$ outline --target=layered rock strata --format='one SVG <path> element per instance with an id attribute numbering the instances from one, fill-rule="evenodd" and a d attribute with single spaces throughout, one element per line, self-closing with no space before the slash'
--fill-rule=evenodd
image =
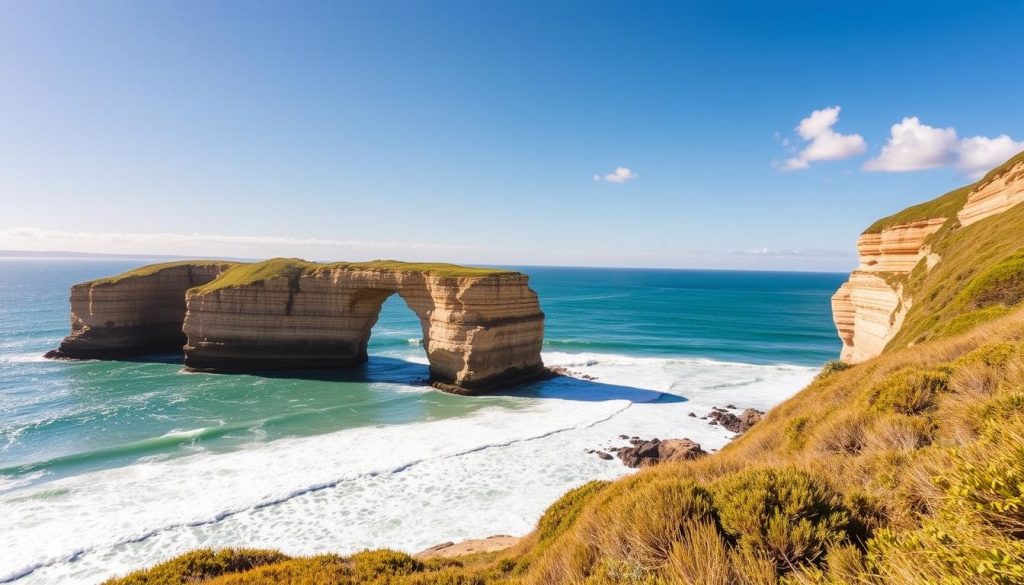
<path id="1" fill-rule="evenodd" d="M 540 356 L 545 322 L 536 293 L 529 288 L 526 274 L 467 270 L 468 275 L 435 274 L 421 270 L 268 261 L 288 269 L 254 278 L 239 278 L 239 269 L 262 275 L 261 265 L 242 265 L 215 281 L 222 269 L 182 266 L 160 271 L 144 278 L 121 278 L 77 285 L 72 290 L 72 333 L 52 356 L 113 358 L 184 346 L 185 365 L 196 370 L 230 372 L 285 370 L 324 370 L 356 366 L 367 361 L 367 345 L 382 304 L 391 294 L 398 294 L 420 319 L 432 383 L 448 392 L 469 393 L 529 379 L 546 373 Z"/>
<path id="2" fill-rule="evenodd" d="M 477 389 L 536 375 L 543 369 L 540 353 L 543 337 L 544 318 L 536 295 L 528 286 L 528 276 L 517 273 L 462 277 L 435 276 L 419 272 L 337 269 L 322 270 L 292 278 L 277 278 L 243 286 L 219 288 L 212 291 L 194 290 L 187 293 L 187 314 L 184 324 L 186 365 L 197 370 L 230 371 L 343 368 L 365 363 L 370 333 L 385 299 L 397 292 L 420 319 L 432 379 L 456 391 Z"/>
<path id="3" fill-rule="evenodd" d="M 903 285 L 896 283 L 899 276 L 909 274 L 920 261 L 926 258 L 930 269 L 936 259 L 929 257 L 930 251 L 926 243 L 928 237 L 942 227 L 947 218 L 932 218 L 886 228 L 877 233 L 863 233 L 857 242 L 859 265 L 832 298 L 833 318 L 843 345 L 841 360 L 848 363 L 858 363 L 880 354 L 887 344 L 898 331 L 906 312 L 912 304 L 912 299 L 903 294 Z"/>
<path id="4" fill-rule="evenodd" d="M 966 203 L 957 215 L 960 224 L 964 226 L 970 225 L 986 218 L 1003 212 L 1024 200 L 1024 158 L 1001 170 L 997 176 L 988 177 L 979 183 L 968 195 Z"/>
<path id="5" fill-rule="evenodd" d="M 210 282 L 233 263 L 219 262 L 192 262 L 157 265 L 119 277 L 82 283 L 72 286 L 70 295 L 71 317 L 71 334 L 65 338 L 57 349 L 47 353 L 45 357 L 72 359 L 114 359 L 168 351 L 180 351 L 186 339 L 181 327 L 186 313 L 185 292 L 190 288 Z"/>
<path id="6" fill-rule="evenodd" d="M 898 333 L 913 302 L 904 285 L 912 271 L 923 261 L 923 269 L 930 271 L 941 261 L 940 255 L 932 251 L 927 242 L 930 236 L 949 223 L 952 230 L 964 227 L 1001 213 L 1024 201 L 1024 152 L 996 168 L 975 184 L 945 195 L 935 201 L 958 201 L 951 198 L 965 191 L 963 202 L 957 204 L 958 209 L 942 209 L 942 205 L 929 208 L 938 216 L 905 222 L 862 234 L 857 242 L 859 265 L 832 298 L 833 318 L 843 345 L 841 360 L 848 363 L 858 363 L 879 355 Z"/>

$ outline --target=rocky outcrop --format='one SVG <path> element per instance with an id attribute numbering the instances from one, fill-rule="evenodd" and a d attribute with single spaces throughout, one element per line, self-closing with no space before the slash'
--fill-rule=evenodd
<path id="1" fill-rule="evenodd" d="M 1003 212 L 1024 200 L 1024 158 L 1005 165 L 991 176 L 987 176 L 971 190 L 963 207 L 956 215 L 961 225 L 967 226 L 989 217 Z"/>
<path id="2" fill-rule="evenodd" d="M 233 372 L 272 370 L 320 370 L 351 367 L 366 362 L 369 337 L 385 298 L 397 293 L 420 319 L 432 383 L 449 392 L 468 393 L 525 380 L 545 373 L 540 355 L 545 317 L 524 273 L 452 268 L 436 271 L 393 262 L 319 265 L 286 259 L 223 270 L 227 265 L 187 264 L 159 270 L 145 276 L 121 277 L 77 285 L 72 290 L 72 334 L 51 357 L 113 358 L 184 346 L 185 365 L 195 370 Z"/>
<path id="3" fill-rule="evenodd" d="M 71 334 L 65 338 L 57 349 L 47 353 L 45 357 L 72 359 L 115 359 L 168 351 L 180 351 L 185 341 L 182 325 L 186 311 L 185 292 L 189 289 L 212 281 L 233 263 L 196 261 L 187 263 L 170 263 L 151 266 L 116 277 L 77 284 L 72 287 L 70 295 L 71 317 Z"/>
<path id="4" fill-rule="evenodd" d="M 763 418 L 765 413 L 752 408 L 745 409 L 737 415 L 726 409 L 714 407 L 707 417 L 714 423 L 721 426 L 731 432 L 739 434 L 746 432 Z"/>
<path id="5" fill-rule="evenodd" d="M 632 446 L 614 449 L 615 453 L 626 466 L 634 468 L 647 467 L 665 462 L 686 461 L 707 455 L 700 445 L 689 439 L 675 439 L 661 440 L 656 438 L 649 440 L 634 439 L 629 440 Z"/>
<path id="6" fill-rule="evenodd" d="M 321 270 L 294 278 L 275 278 L 252 284 L 188 292 L 184 330 L 189 340 L 185 347 L 186 365 L 194 369 L 224 371 L 343 368 L 365 363 L 370 333 L 385 299 L 397 292 L 420 319 L 432 379 L 452 391 L 474 390 L 537 375 L 544 369 L 540 357 L 544 320 L 536 294 L 528 287 L 528 276 L 518 273 L 500 273 L 483 276 L 452 277 L 390 270 L 336 268 Z"/>
<path id="7" fill-rule="evenodd" d="M 925 258 L 928 270 L 939 260 L 931 251 L 926 243 L 927 238 L 941 228 L 947 219 L 939 217 L 891 226 L 874 233 L 861 234 L 857 244 L 859 264 L 850 277 L 832 297 L 833 319 L 843 344 L 841 360 L 848 363 L 859 363 L 879 354 L 899 330 L 904 317 L 913 300 L 904 294 L 899 277 L 907 275 Z"/>

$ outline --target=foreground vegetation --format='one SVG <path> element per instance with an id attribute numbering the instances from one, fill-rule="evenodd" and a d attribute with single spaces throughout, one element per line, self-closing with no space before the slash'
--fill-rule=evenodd
<path id="1" fill-rule="evenodd" d="M 480 584 L 611 583 L 656 584 L 891 583 L 1024 583 L 1024 312 L 1018 310 L 968 333 L 885 355 L 862 365 L 827 372 L 718 454 L 686 463 L 660 465 L 615 482 L 593 482 L 572 491 L 551 506 L 533 533 L 511 550 L 450 560 L 422 561 L 391 550 L 293 559 L 270 551 L 198 551 L 109 583 L 127 585 L 184 583 L 237 584 L 303 583 Z"/>

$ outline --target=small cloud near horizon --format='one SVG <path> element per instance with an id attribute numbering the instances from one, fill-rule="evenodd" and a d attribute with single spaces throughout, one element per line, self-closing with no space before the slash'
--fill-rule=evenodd
<path id="1" fill-rule="evenodd" d="M 597 174 L 593 175 L 593 180 L 599 182 L 603 181 L 612 183 L 621 184 L 637 179 L 638 175 L 628 168 L 619 166 L 613 172 L 602 175 Z"/>
<path id="2" fill-rule="evenodd" d="M 945 167 L 951 167 L 972 178 L 979 178 L 991 168 L 1005 161 L 1024 149 L 1024 142 L 1018 142 L 1005 134 L 992 138 L 978 136 L 960 139 L 954 127 L 938 128 L 922 123 L 918 117 L 910 116 L 890 128 L 890 136 L 878 155 L 864 163 L 863 170 L 870 172 L 905 172 Z"/>
<path id="3" fill-rule="evenodd" d="M 840 134 L 832 128 L 839 120 L 840 106 L 833 106 L 813 111 L 810 115 L 801 120 L 796 129 L 799 136 L 807 144 L 797 155 L 784 161 L 779 167 L 783 170 L 800 170 L 808 168 L 812 162 L 846 159 L 866 152 L 868 146 L 861 134 Z M 788 138 L 782 138 L 781 142 L 785 148 L 791 144 Z"/>

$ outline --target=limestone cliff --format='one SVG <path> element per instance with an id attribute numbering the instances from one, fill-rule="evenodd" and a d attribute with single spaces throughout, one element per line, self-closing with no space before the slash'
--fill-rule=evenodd
<path id="1" fill-rule="evenodd" d="M 128 357 L 163 351 L 179 351 L 185 340 L 181 327 L 185 312 L 185 290 L 210 282 L 234 263 L 195 261 L 191 262 L 156 264 L 115 277 L 77 284 L 72 287 L 70 295 L 71 315 L 71 334 L 65 338 L 57 349 L 48 353 L 46 357 L 76 359 L 106 359 Z"/>
<path id="2" fill-rule="evenodd" d="M 983 231 L 985 226 L 967 227 L 1005 212 L 1024 200 L 1024 152 L 989 173 L 978 182 L 956 190 L 925 204 L 915 206 L 877 222 L 862 234 L 857 241 L 859 265 L 832 298 L 833 317 L 843 345 L 841 360 L 850 363 L 858 363 L 878 355 L 900 337 L 904 322 L 923 292 L 932 300 L 939 297 L 926 277 L 950 254 L 957 254 L 958 264 L 954 280 L 942 284 L 948 288 L 958 282 L 966 282 L 980 267 L 976 260 L 966 260 L 965 243 L 974 238 L 968 236 Z M 919 327 L 915 335 L 935 335 L 938 331 L 927 331 Z M 1000 240 L 1013 252 L 1014 238 Z M 996 258 L 995 250 L 985 261 Z"/>
<path id="3" fill-rule="evenodd" d="M 184 266 L 158 271 L 144 278 L 123 278 L 76 285 L 72 293 L 73 332 L 58 352 L 79 357 L 112 357 L 164 347 L 184 347 L 186 365 L 193 369 L 211 371 L 316 370 L 350 367 L 366 362 L 369 337 L 385 298 L 397 293 L 420 319 L 432 382 L 448 391 L 466 393 L 527 379 L 544 372 L 540 354 L 545 323 L 536 293 L 529 288 L 527 276 L 517 272 L 392 262 L 316 264 L 293 259 L 278 259 L 254 264 L 237 264 L 225 270 Z M 82 315 L 90 316 L 88 332 L 79 332 Z M 87 304 L 82 291 L 102 291 L 105 297 L 92 292 Z"/>
<path id="4" fill-rule="evenodd" d="M 367 360 L 367 342 L 383 301 L 397 292 L 420 319 L 432 379 L 461 388 L 474 389 L 535 374 L 543 368 L 540 357 L 544 319 L 536 294 L 529 288 L 526 274 L 506 272 L 476 276 L 440 276 L 421 272 L 344 266 L 314 270 L 300 275 L 282 276 L 236 286 L 208 287 L 188 291 L 184 330 L 187 336 L 186 365 L 195 369 L 230 371 L 261 369 L 323 369 L 359 365 Z"/>

